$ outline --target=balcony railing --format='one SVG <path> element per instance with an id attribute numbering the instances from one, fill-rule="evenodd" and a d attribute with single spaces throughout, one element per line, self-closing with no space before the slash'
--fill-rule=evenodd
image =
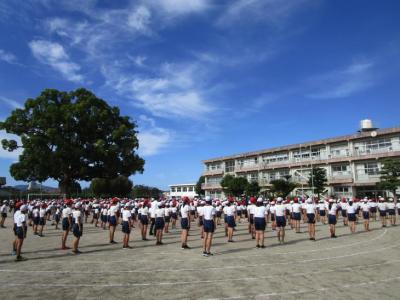
<path id="1" fill-rule="evenodd" d="M 203 183 L 202 185 L 202 189 L 221 189 L 221 187 L 220 183 L 216 183 L 212 182 L 213 183 Z"/>

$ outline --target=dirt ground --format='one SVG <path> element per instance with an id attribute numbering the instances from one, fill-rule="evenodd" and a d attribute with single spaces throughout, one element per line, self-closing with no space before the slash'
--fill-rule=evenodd
<path id="1" fill-rule="evenodd" d="M 47 226 L 43 237 L 34 236 L 30 228 L 23 247 L 23 255 L 29 260 L 22 262 L 14 262 L 15 257 L 10 255 L 13 235 L 9 216 L 6 229 L 0 229 L 0 299 L 218 299 L 391 299 L 400 299 L 400 226 L 382 228 L 378 222 L 371 223 L 371 232 L 363 232 L 362 223 L 357 226 L 357 233 L 351 235 L 348 227 L 338 224 L 337 239 L 330 239 L 328 225 L 317 225 L 317 242 L 310 241 L 306 232 L 306 224 L 302 224 L 302 234 L 296 234 L 291 230 L 287 230 L 286 244 L 280 245 L 268 226 L 265 249 L 257 249 L 247 230 L 247 222 L 239 223 L 234 238 L 236 243 L 226 243 L 222 225 L 216 231 L 213 248 L 214 257 L 203 257 L 198 229 L 193 223 L 189 240 L 190 250 L 181 250 L 180 245 L 180 230 L 173 230 L 164 237 L 164 245 L 156 247 L 153 236 L 150 241 L 139 240 L 137 227 L 130 238 L 133 249 L 121 249 L 122 234 L 119 227 L 116 235 L 117 245 L 108 244 L 108 232 L 88 224 L 84 224 L 84 234 L 81 240 L 81 255 L 76 256 L 69 251 L 56 250 L 60 245 L 61 230 L 55 230 L 53 226 Z M 69 246 L 73 237 L 69 237 Z"/>

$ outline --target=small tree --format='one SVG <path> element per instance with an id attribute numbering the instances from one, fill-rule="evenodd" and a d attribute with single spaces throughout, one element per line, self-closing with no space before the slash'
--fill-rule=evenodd
<path id="1" fill-rule="evenodd" d="M 245 191 L 247 196 L 257 196 L 259 193 L 261 188 L 260 187 L 257 181 L 255 181 L 248 183 L 248 184 Z"/>
<path id="2" fill-rule="evenodd" d="M 400 159 L 396 159 L 389 158 L 381 160 L 382 166 L 380 173 L 380 182 L 378 183 L 378 187 L 384 190 L 389 191 L 393 193 L 394 200 L 397 205 L 397 198 L 396 191 L 399 186 L 400 188 Z"/>
<path id="3" fill-rule="evenodd" d="M 308 180 L 308 185 L 313 188 L 312 192 L 317 194 L 318 200 L 319 198 L 321 193 L 323 193 L 325 189 L 325 187 L 327 183 L 326 169 L 317 167 L 312 169 L 311 173 Z"/>
<path id="4" fill-rule="evenodd" d="M 205 178 L 204 176 L 200 176 L 196 184 L 195 189 L 196 194 L 201 195 L 199 196 L 203 196 L 205 195 L 205 191 L 206 190 L 202 189 L 202 184 L 206 183 L 205 182 Z"/>
<path id="5" fill-rule="evenodd" d="M 298 186 L 296 183 L 290 181 L 291 176 L 287 176 L 283 179 L 279 179 L 273 180 L 270 182 L 272 186 L 271 188 L 271 192 L 272 192 L 277 196 L 285 198 L 288 195 Z"/>
<path id="6" fill-rule="evenodd" d="M 247 179 L 243 177 L 234 177 L 234 178 L 231 182 L 231 186 L 230 190 L 231 190 L 233 196 L 238 197 L 244 194 L 245 191 L 249 183 Z"/>

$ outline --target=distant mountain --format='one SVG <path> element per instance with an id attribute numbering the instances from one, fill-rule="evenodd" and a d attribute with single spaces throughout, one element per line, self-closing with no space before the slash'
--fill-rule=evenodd
<path id="1" fill-rule="evenodd" d="M 44 192 L 48 192 L 55 193 L 59 192 L 58 188 L 56 188 L 42 185 L 41 190 Z M 21 191 L 27 191 L 29 186 L 30 185 L 16 185 L 12 187 L 14 188 Z M 40 185 L 36 184 L 33 188 L 36 190 L 40 190 Z"/>

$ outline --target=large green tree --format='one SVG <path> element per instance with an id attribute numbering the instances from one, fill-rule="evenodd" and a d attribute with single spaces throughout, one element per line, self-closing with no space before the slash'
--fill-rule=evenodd
<path id="1" fill-rule="evenodd" d="M 126 177 L 121 175 L 113 179 L 96 178 L 91 181 L 90 190 L 97 196 L 112 196 L 125 197 L 129 195 L 132 191 L 133 183 Z"/>
<path id="2" fill-rule="evenodd" d="M 378 187 L 384 190 L 391 191 L 389 192 L 393 193 L 395 203 L 397 204 L 397 196 L 396 191 L 400 186 L 400 159 L 387 158 L 382 160 L 381 161 L 382 167 L 380 173 L 380 181 Z"/>
<path id="3" fill-rule="evenodd" d="M 129 117 L 120 116 L 120 110 L 116 107 L 110 107 L 107 102 L 97 97 L 91 91 L 81 88 L 70 92 L 64 92 L 53 89 L 46 89 L 36 98 L 27 100 L 23 108 L 14 110 L 4 122 L 0 122 L 0 130 L 17 135 L 21 138 L 21 146 L 15 140 L 2 140 L 3 148 L 9 151 L 13 151 L 20 147 L 24 148 L 19 161 L 11 165 L 10 173 L 17 180 L 42 182 L 50 178 L 54 179 L 59 182 L 59 188 L 64 193 L 70 194 L 76 182 L 81 180 L 90 181 L 94 178 L 115 178 L 120 175 L 129 176 L 137 172 L 143 172 L 144 160 L 137 155 L 138 143 L 136 125 Z"/>
<path id="4" fill-rule="evenodd" d="M 200 176 L 196 184 L 195 189 L 196 194 L 201 195 L 199 196 L 203 196 L 205 195 L 205 191 L 202 187 L 202 186 L 205 182 L 205 178 L 204 176 Z"/>
<path id="5" fill-rule="evenodd" d="M 247 184 L 245 191 L 247 196 L 257 196 L 259 193 L 261 189 L 257 181 L 254 181 Z"/>
<path id="6" fill-rule="evenodd" d="M 316 193 L 319 200 L 319 198 L 321 193 L 325 192 L 325 187 L 327 183 L 326 169 L 317 167 L 313 168 L 312 168 L 308 181 L 308 185 L 313 188 L 313 193 Z"/>
<path id="7" fill-rule="evenodd" d="M 138 198 L 153 198 L 157 199 L 162 196 L 162 194 L 163 192 L 159 189 L 155 187 L 153 187 L 142 185 L 135 185 L 133 188 L 132 193 L 133 197 Z"/>
<path id="8" fill-rule="evenodd" d="M 270 182 L 271 186 L 271 192 L 276 195 L 274 196 L 284 197 L 288 196 L 298 185 L 290 180 L 291 176 L 289 175 L 284 178 L 273 180 Z"/>
<path id="9" fill-rule="evenodd" d="M 224 190 L 224 191 L 227 195 L 234 196 L 239 196 L 243 195 L 249 183 L 248 182 L 246 178 L 242 177 L 235 177 L 231 175 L 225 175 L 220 183 Z"/>

